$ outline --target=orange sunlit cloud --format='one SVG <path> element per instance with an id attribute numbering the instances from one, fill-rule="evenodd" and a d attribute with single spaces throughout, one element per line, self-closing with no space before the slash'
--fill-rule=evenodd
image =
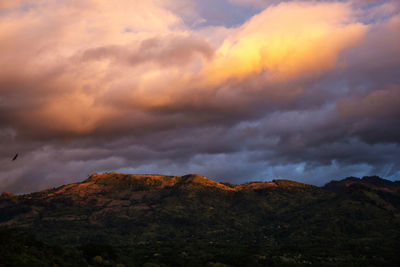
<path id="1" fill-rule="evenodd" d="M 185 27 L 179 16 L 152 1 L 137 1 L 133 7 L 128 0 L 115 3 L 107 1 L 84 1 L 74 5 L 66 3 L 59 5 L 52 2 L 42 1 L 43 8 L 25 11 L 16 11 L 3 18 L 0 28 L 3 53 L 13 56 L 2 60 L 10 68 L 36 78 L 46 71 L 51 72 L 60 68 L 60 74 L 49 75 L 47 85 L 52 84 L 61 92 L 41 105 L 38 110 L 25 118 L 31 121 L 51 121 L 54 117 L 63 122 L 57 127 L 64 127 L 68 131 L 85 132 L 95 128 L 102 120 L 126 112 L 117 106 L 98 106 L 111 94 L 131 106 L 146 107 L 175 105 L 176 98 L 190 90 L 194 82 L 205 89 L 220 84 L 231 78 L 244 78 L 255 73 L 265 72 L 266 80 L 278 79 L 283 80 L 308 73 L 319 73 L 336 65 L 338 55 L 343 49 L 356 45 L 365 34 L 368 27 L 353 20 L 351 6 L 341 3 L 285 3 L 270 7 L 251 18 L 241 26 L 228 32 L 219 48 L 202 40 L 195 32 Z M 73 105 L 75 112 L 70 112 L 70 100 L 80 105 Z M 131 16 L 135 12 L 139 16 Z"/>
<path id="2" fill-rule="evenodd" d="M 222 81 L 234 77 L 241 78 L 254 73 L 265 72 L 266 79 L 289 79 L 294 76 L 312 72 L 319 73 L 328 68 L 334 68 L 339 54 L 342 50 L 355 45 L 362 39 L 368 27 L 353 20 L 351 7 L 347 4 L 341 3 L 295 3 L 286 3 L 268 8 L 237 29 L 233 35 L 227 37 L 225 41 L 217 51 L 217 58 L 207 68 L 205 76 L 216 81 Z"/>

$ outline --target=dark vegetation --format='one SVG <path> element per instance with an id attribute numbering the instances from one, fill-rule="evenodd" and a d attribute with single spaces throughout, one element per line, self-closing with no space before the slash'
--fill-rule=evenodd
<path id="1" fill-rule="evenodd" d="M 332 182 L 321 188 L 286 180 L 276 180 L 266 183 L 250 183 L 242 185 L 219 183 L 197 175 L 179 176 L 140 176 L 110 173 L 90 176 L 85 182 L 21 196 L 4 193 L 0 197 L 0 266 L 310 266 L 400 266 L 400 183 L 388 181 L 378 177 L 352 178 Z"/>

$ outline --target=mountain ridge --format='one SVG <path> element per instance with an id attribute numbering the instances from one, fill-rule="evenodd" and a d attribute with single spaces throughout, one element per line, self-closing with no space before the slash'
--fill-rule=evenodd
<path id="1" fill-rule="evenodd" d="M 385 266 L 399 266 L 400 260 L 396 248 L 400 246 L 400 192 L 397 188 L 398 184 L 378 177 L 348 178 L 338 181 L 333 181 L 322 187 L 281 179 L 277 179 L 267 182 L 251 182 L 239 185 L 217 182 L 197 174 L 178 176 L 150 175 L 137 175 L 118 173 L 92 174 L 84 181 L 24 195 L 0 194 L 0 262 L 7 262 L 6 266 L 32 266 L 26 262 L 41 262 L 43 266 L 73 266 L 73 262 L 81 262 L 81 266 L 160 266 L 299 266 L 314 264 L 318 266 L 357 266 L 364 265 Z M 24 251 L 28 258 L 21 261 L 19 251 Z M 47 254 L 40 253 L 44 248 Z M 33 232 L 37 237 L 30 237 Z"/>
<path id="2" fill-rule="evenodd" d="M 400 181 L 392 181 L 382 178 L 378 176 L 365 176 L 361 178 L 353 177 L 348 177 L 338 181 L 334 180 L 329 182 L 323 186 L 323 188 L 334 191 L 343 191 L 344 189 L 356 184 L 379 190 L 383 190 L 392 192 L 400 190 Z"/>
<path id="3" fill-rule="evenodd" d="M 59 189 L 54 193 L 58 193 L 71 190 L 72 187 L 83 188 L 87 186 L 93 186 L 94 190 L 98 186 L 110 186 L 119 184 L 124 181 L 129 183 L 124 185 L 134 187 L 136 182 L 139 189 L 144 188 L 151 189 L 160 189 L 166 187 L 187 184 L 191 183 L 215 187 L 230 191 L 234 190 L 253 189 L 259 189 L 265 187 L 283 187 L 287 186 L 300 187 L 317 187 L 333 191 L 341 191 L 355 184 L 360 184 L 371 188 L 393 192 L 400 189 L 400 181 L 392 181 L 376 176 L 365 176 L 361 178 L 351 176 L 340 180 L 333 180 L 322 186 L 317 186 L 286 179 L 274 179 L 270 181 L 254 181 L 241 184 L 234 184 L 227 182 L 218 182 L 204 176 L 197 174 L 187 174 L 182 176 L 178 176 L 157 174 L 130 174 L 114 172 L 106 172 L 104 173 L 94 173 L 87 178 L 80 182 L 63 185 L 52 189 L 46 189 L 36 192 L 28 193 L 22 195 L 27 195 L 52 191 Z M 2 192 L 0 195 L 1 198 L 10 198 L 19 195 L 9 192 Z"/>
<path id="4" fill-rule="evenodd" d="M 114 172 L 99 173 L 101 174 L 96 173 L 91 175 L 87 178 L 80 182 L 63 185 L 52 189 L 46 189 L 36 192 L 28 193 L 23 195 L 51 192 L 55 194 L 75 189 L 78 191 L 86 187 L 91 187 L 95 189 L 101 186 L 109 187 L 117 185 L 125 182 L 126 186 L 134 187 L 137 186 L 137 189 L 161 189 L 170 186 L 180 186 L 191 183 L 206 186 L 215 187 L 226 190 L 231 191 L 233 190 L 254 189 L 266 187 L 291 186 L 295 186 L 302 187 L 311 185 L 285 179 L 274 179 L 271 181 L 254 181 L 241 184 L 234 184 L 226 182 L 218 182 L 204 176 L 197 174 L 187 174 L 182 176 L 178 176 L 155 174 L 129 174 Z M 16 194 L 8 192 L 2 192 L 3 197 L 17 196 Z"/>

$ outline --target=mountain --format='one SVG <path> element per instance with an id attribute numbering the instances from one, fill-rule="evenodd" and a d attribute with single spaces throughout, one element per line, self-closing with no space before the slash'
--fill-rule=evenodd
<path id="1" fill-rule="evenodd" d="M 93 174 L 82 182 L 20 196 L 9 193 L 0 194 L 0 266 L 103 266 L 301 266 L 305 265 L 326 266 L 400 266 L 400 257 L 397 249 L 400 244 L 400 199 L 399 182 L 393 182 L 377 177 L 351 178 L 329 182 L 323 188 L 287 180 L 274 180 L 270 182 L 254 182 L 238 185 L 217 182 L 200 175 L 171 176 L 157 175 L 135 175 L 115 173 Z"/>
<path id="2" fill-rule="evenodd" d="M 377 176 L 366 176 L 362 178 L 349 177 L 339 181 L 332 181 L 326 184 L 323 188 L 334 191 L 344 191 L 348 187 L 355 184 L 364 186 L 373 189 L 382 190 L 391 192 L 395 192 L 400 190 L 400 181 L 395 181 L 395 182 L 384 179 Z"/>

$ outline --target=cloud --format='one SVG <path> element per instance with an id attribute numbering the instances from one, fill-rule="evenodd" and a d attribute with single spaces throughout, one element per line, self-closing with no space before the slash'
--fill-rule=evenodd
<path id="1" fill-rule="evenodd" d="M 276 4 L 281 2 L 285 2 L 286 1 L 278 0 L 271 0 L 273 1 L 265 0 L 228 0 L 228 2 L 238 5 L 247 7 L 260 8 L 264 8 L 268 6 L 269 5 Z"/>
<path id="2" fill-rule="evenodd" d="M 7 67 L 0 69 L 0 191 L 27 192 L 80 180 L 93 172 L 120 170 L 181 174 L 196 172 L 223 180 L 240 182 L 288 176 L 317 184 L 337 176 L 379 174 L 394 178 L 400 171 L 398 107 L 395 100 L 399 98 L 400 39 L 398 34 L 400 17 L 395 2 L 376 3 L 371 7 L 355 2 L 331 1 L 296 1 L 274 2 L 256 14 L 235 6 L 246 19 L 231 20 L 222 16 L 222 22 L 214 23 L 200 11 L 214 4 L 190 2 L 184 5 L 179 0 L 132 1 L 24 1 L 5 1 L 0 8 L 0 64 Z M 9 160 L 17 151 L 21 155 L 16 162 Z"/>
<path id="3" fill-rule="evenodd" d="M 254 17 L 238 29 L 234 35 L 228 37 L 216 53 L 217 58 L 206 71 L 206 75 L 218 81 L 234 77 L 240 78 L 256 73 L 264 72 L 267 79 L 281 78 L 285 79 L 308 72 L 319 73 L 329 68 L 335 67 L 338 55 L 343 49 L 356 45 L 363 37 L 367 29 L 365 25 L 352 21 L 352 11 L 348 5 L 339 3 L 314 4 L 304 3 L 287 3 L 268 8 Z M 325 49 L 317 49 L 322 47 Z"/>
<path id="4" fill-rule="evenodd" d="M 183 66 L 192 61 L 194 56 L 199 55 L 209 59 L 213 56 L 214 51 L 210 44 L 203 40 L 189 36 L 181 36 L 168 36 L 161 38 L 156 37 L 140 41 L 140 44 L 132 44 L 125 46 L 107 46 L 91 48 L 83 52 L 81 58 L 82 61 L 93 61 L 112 60 L 114 64 L 124 63 L 132 67 L 147 63 L 154 63 L 160 65 L 161 67 L 176 66 Z"/>
<path id="5" fill-rule="evenodd" d="M 398 100 L 400 96 L 400 86 L 394 86 L 392 87 L 370 91 L 370 92 L 356 98 L 347 99 L 341 100 L 338 104 L 339 111 L 343 119 L 352 122 L 349 132 L 353 135 L 359 136 L 362 139 L 370 143 L 380 143 L 384 142 L 391 143 L 391 142 L 399 144 L 400 140 L 399 136 L 400 132 L 400 108 L 398 104 Z"/>
<path id="6" fill-rule="evenodd" d="M 377 120 L 395 118 L 399 117 L 400 113 L 400 108 L 398 105 L 398 100 L 400 96 L 400 87 L 396 86 L 384 89 L 372 91 L 363 96 L 357 98 L 342 100 L 339 104 L 339 110 L 344 118 L 354 118 L 361 119 L 366 117 Z"/>

